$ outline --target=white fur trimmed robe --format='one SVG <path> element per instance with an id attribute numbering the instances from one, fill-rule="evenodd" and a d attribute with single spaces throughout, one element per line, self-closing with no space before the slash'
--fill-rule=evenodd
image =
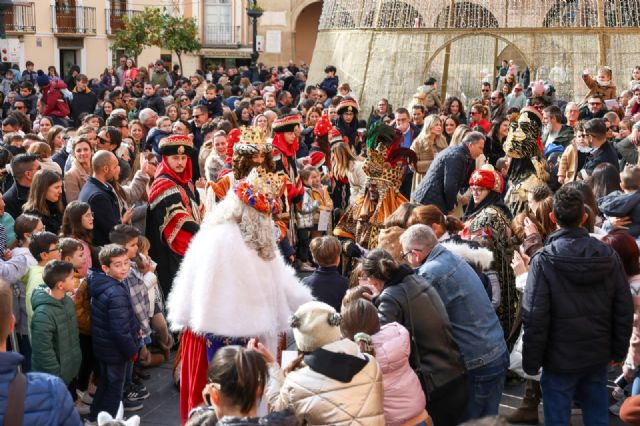
<path id="1" fill-rule="evenodd" d="M 275 354 L 278 333 L 289 330 L 288 319 L 300 305 L 312 300 L 311 291 L 296 278 L 294 270 L 286 265 L 281 255 L 277 251 L 274 259 L 266 261 L 244 242 L 239 226 L 235 219 L 223 220 L 214 212 L 219 222 L 207 220 L 192 240 L 173 284 L 172 290 L 168 298 L 168 318 L 172 331 L 188 328 L 194 333 L 202 335 L 208 333 L 228 337 L 257 337 Z M 232 206 L 233 202 L 239 201 L 230 195 L 213 209 L 237 208 L 237 204 Z"/>

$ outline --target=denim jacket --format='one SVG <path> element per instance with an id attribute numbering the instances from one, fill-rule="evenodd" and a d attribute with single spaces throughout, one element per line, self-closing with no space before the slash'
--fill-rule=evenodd
<path id="1" fill-rule="evenodd" d="M 423 277 L 436 289 L 442 300 L 450 319 L 453 337 L 458 344 L 467 369 L 472 370 L 486 365 L 502 356 L 507 349 L 503 331 L 482 283 L 472 268 L 463 259 L 456 256 L 438 243 L 416 272 Z"/>

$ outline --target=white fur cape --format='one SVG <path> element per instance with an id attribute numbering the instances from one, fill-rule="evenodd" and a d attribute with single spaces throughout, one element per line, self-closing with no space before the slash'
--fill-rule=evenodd
<path id="1" fill-rule="evenodd" d="M 212 224 L 206 223 L 193 238 L 183 260 L 167 302 L 169 322 L 172 330 L 187 328 L 198 334 L 212 333 L 220 336 L 233 337 L 258 337 L 274 351 L 278 333 L 289 330 L 288 319 L 300 305 L 312 300 L 311 291 L 296 278 L 294 270 L 286 264 L 278 252 L 273 260 L 266 261 L 244 243 L 239 227 L 235 222 Z"/>
<path id="2" fill-rule="evenodd" d="M 440 244 L 448 250 L 463 259 L 468 263 L 475 265 L 479 265 L 483 271 L 490 269 L 494 257 L 492 252 L 489 249 L 482 247 L 473 248 L 469 245 L 462 242 L 458 243 L 449 241 Z"/>

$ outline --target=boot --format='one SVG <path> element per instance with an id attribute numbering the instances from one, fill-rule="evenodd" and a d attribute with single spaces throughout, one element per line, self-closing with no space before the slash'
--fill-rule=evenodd
<path id="1" fill-rule="evenodd" d="M 525 423 L 532 424 L 539 424 L 538 409 L 541 398 L 541 390 L 539 382 L 528 379 L 525 384 L 525 393 L 520 407 L 506 418 L 508 423 L 519 424 Z"/>

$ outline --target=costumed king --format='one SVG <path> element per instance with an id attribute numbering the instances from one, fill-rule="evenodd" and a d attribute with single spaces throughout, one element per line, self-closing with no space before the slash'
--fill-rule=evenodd
<path id="1" fill-rule="evenodd" d="M 301 305 L 312 300 L 310 290 L 299 282 L 293 269 L 286 265 L 277 248 L 275 225 L 271 216 L 278 211 L 278 198 L 282 190 L 283 180 L 261 167 L 256 167 L 230 190 L 225 198 L 206 215 L 199 233 L 193 238 L 173 285 L 168 301 L 168 319 L 173 330 L 183 331 L 181 344 L 180 403 L 181 417 L 184 422 L 190 410 L 202 402 L 202 390 L 206 384 L 208 363 L 218 348 L 225 345 L 245 343 L 250 337 L 256 337 L 275 353 L 279 334 L 288 330 L 288 317 Z"/>

